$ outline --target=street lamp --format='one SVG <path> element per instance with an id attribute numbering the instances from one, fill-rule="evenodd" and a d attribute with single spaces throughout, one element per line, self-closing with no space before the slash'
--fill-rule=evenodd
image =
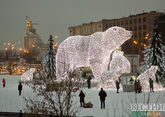
<path id="1" fill-rule="evenodd" d="M 7 56 L 8 62 L 8 70 L 11 76 L 12 74 L 12 69 L 13 55 L 13 50 L 15 50 L 15 47 L 16 45 L 22 43 L 19 41 L 17 42 L 8 42 L 6 43 L 5 41 L 3 45 L 5 46 L 6 53 L 8 57 Z M 19 50 L 20 52 L 20 49 Z M 7 52 L 8 52 L 8 53 L 7 54 Z"/>

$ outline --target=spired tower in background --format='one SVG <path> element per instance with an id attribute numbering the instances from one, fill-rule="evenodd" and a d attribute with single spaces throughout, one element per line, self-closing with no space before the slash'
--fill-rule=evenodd
<path id="1" fill-rule="evenodd" d="M 24 38 L 24 53 L 29 54 L 30 54 L 32 58 L 37 59 L 39 58 L 44 54 L 42 53 L 44 48 L 47 48 L 47 45 L 43 43 L 43 42 L 40 37 L 39 34 L 36 33 L 36 29 L 32 27 L 34 26 L 32 25 L 40 25 L 37 23 L 32 23 L 32 20 L 31 22 L 27 16 L 26 17 L 26 32 Z"/>

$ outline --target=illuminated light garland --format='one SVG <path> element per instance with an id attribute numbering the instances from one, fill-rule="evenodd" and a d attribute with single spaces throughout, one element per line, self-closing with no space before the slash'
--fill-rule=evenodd
<path id="1" fill-rule="evenodd" d="M 150 78 L 154 81 L 153 86 L 154 86 L 154 90 L 159 90 L 163 89 L 163 87 L 160 83 L 156 83 L 155 78 L 155 73 L 157 72 L 158 66 L 151 66 L 151 67 L 138 76 L 137 79 L 139 79 L 142 85 L 142 89 L 146 91 L 149 91 L 150 86 L 149 85 L 149 78 Z"/>
<path id="2" fill-rule="evenodd" d="M 131 67 L 130 63 L 127 58 L 123 55 L 124 53 L 122 51 L 116 50 L 112 53 L 112 59 L 110 63 L 110 70 L 108 71 L 103 72 L 101 76 L 102 82 L 99 82 L 98 87 L 99 88 L 112 89 L 116 89 L 116 86 L 115 81 L 118 80 L 119 77 L 124 73 L 130 73 Z"/>
<path id="3" fill-rule="evenodd" d="M 100 80 L 101 76 L 101 74 L 105 71 L 107 71 L 111 53 L 119 47 L 126 41 L 131 38 L 133 32 L 125 30 L 124 28 L 115 26 L 108 29 L 104 32 L 97 32 L 89 36 L 73 36 L 69 37 L 60 44 L 58 50 L 57 49 L 56 62 L 56 71 L 57 79 L 62 79 L 63 74 L 68 71 L 70 70 L 72 71 L 76 69 L 76 68 L 88 66 L 90 67 L 96 80 Z"/>
<path id="4" fill-rule="evenodd" d="M 29 68 L 31 69 L 27 71 L 21 75 L 21 81 L 25 82 L 30 81 L 33 79 L 33 73 L 35 72 L 35 68 Z"/>

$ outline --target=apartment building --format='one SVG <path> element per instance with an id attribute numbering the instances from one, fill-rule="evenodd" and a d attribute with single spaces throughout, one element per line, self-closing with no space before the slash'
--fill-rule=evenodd
<path id="1" fill-rule="evenodd" d="M 129 15 L 131 16 L 115 19 L 104 19 L 100 21 L 96 22 L 85 23 L 81 25 L 68 27 L 70 36 L 79 35 L 84 35 L 82 36 L 90 35 L 96 32 L 102 32 L 106 30 L 111 27 L 115 26 L 119 26 L 124 28 L 127 30 L 133 31 L 133 35 L 131 39 L 124 43 L 121 48 L 125 53 L 126 54 L 138 54 L 140 55 L 142 51 L 149 43 L 149 38 L 151 37 L 153 26 L 154 19 L 158 17 L 159 16 L 163 15 L 163 13 L 154 11 L 150 11 L 152 12 L 146 12 L 134 15 Z"/>

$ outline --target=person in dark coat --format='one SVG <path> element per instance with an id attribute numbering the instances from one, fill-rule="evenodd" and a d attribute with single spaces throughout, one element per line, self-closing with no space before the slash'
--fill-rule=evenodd
<path id="1" fill-rule="evenodd" d="M 88 89 L 90 89 L 91 85 L 91 79 L 92 79 L 90 75 L 87 79 Z"/>
<path id="2" fill-rule="evenodd" d="M 79 95 L 80 99 L 80 106 L 83 107 L 84 103 L 85 94 L 84 94 L 82 90 L 81 90 Z"/>
<path id="3" fill-rule="evenodd" d="M 136 79 L 134 83 L 135 92 L 136 94 L 138 90 L 138 86 L 137 81 Z"/>
<path id="4" fill-rule="evenodd" d="M 21 82 L 20 82 L 18 86 L 19 95 L 21 95 L 22 87 L 23 89 Z"/>
<path id="5" fill-rule="evenodd" d="M 119 87 L 120 84 L 118 80 L 116 80 L 116 85 L 117 93 L 119 93 L 119 91 L 120 85 Z"/>
<path id="6" fill-rule="evenodd" d="M 99 93 L 101 104 L 101 109 L 104 108 L 105 110 L 105 99 L 107 96 L 106 92 L 102 89 L 104 88 L 101 88 L 101 91 Z"/>
<path id="7" fill-rule="evenodd" d="M 153 87 L 153 81 L 150 77 L 149 79 L 150 91 L 151 93 L 151 91 L 154 92 Z"/>
<path id="8" fill-rule="evenodd" d="M 142 88 L 141 90 L 141 84 L 139 79 L 138 78 L 137 86 L 138 90 L 137 88 L 139 94 L 140 93 L 141 93 Z"/>
<path id="9" fill-rule="evenodd" d="M 2 83 L 3 81 L 3 87 L 5 87 L 6 82 L 4 78 L 3 77 Z"/>

